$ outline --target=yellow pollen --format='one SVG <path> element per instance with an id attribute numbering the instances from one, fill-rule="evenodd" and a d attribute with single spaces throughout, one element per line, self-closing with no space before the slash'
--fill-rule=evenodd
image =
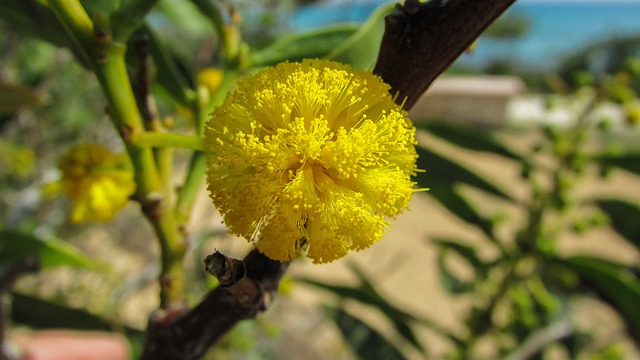
<path id="1" fill-rule="evenodd" d="M 405 111 L 393 102 L 388 86 L 372 73 L 353 70 L 348 65 L 322 60 L 306 60 L 299 63 L 284 63 L 263 70 L 239 81 L 236 88 L 212 114 L 205 127 L 208 189 L 230 232 L 254 242 L 257 248 L 270 258 L 286 262 L 304 254 L 317 263 L 332 261 L 347 254 L 349 250 L 365 249 L 382 237 L 389 223 L 385 218 L 393 218 L 407 208 L 414 184 L 410 178 L 416 172 L 415 131 Z"/>

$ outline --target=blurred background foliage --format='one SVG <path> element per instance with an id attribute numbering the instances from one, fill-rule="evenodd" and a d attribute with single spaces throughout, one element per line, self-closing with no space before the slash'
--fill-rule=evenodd
<path id="1" fill-rule="evenodd" d="M 425 239 L 424 246 L 436 249 L 437 259 L 424 262 L 424 272 L 438 272 L 442 290 L 454 299 L 467 299 L 453 329 L 439 322 L 437 309 L 426 310 L 433 316 L 415 315 L 387 298 L 371 276 L 371 269 L 350 262 L 349 269 L 356 281 L 348 284 L 302 276 L 284 281 L 281 298 L 267 315 L 237 327 L 210 353 L 211 358 L 273 359 L 292 358 L 304 352 L 304 342 L 328 341 L 343 344 L 325 355 L 365 359 L 439 358 L 450 359 L 629 359 L 639 354 L 640 338 L 640 149 L 639 145 L 640 36 L 621 36 L 595 42 L 567 56 L 556 69 L 536 71 L 507 56 L 494 60 L 481 69 L 454 65 L 449 74 L 510 74 L 524 79 L 530 92 L 542 93 L 548 107 L 558 106 L 558 94 L 572 112 L 572 126 L 537 125 L 489 128 L 442 119 L 414 119 L 419 130 L 419 167 L 426 170 L 417 177 L 418 186 L 431 189 L 425 195 L 468 227 L 471 239 L 445 236 Z M 11 294 L 13 327 L 94 329 L 123 332 L 131 339 L 135 355 L 139 347 L 149 311 L 157 307 L 158 251 L 149 240 L 150 232 L 136 209 L 128 208 L 110 224 L 71 225 L 67 220 L 65 199 L 42 197 L 42 186 L 56 177 L 56 161 L 66 149 L 81 140 L 122 147 L 105 114 L 105 102 L 95 79 L 78 58 L 76 46 L 68 39 L 44 1 L 7 0 L 0 4 L 0 189 L 0 271 L 27 254 L 37 253 L 43 266 L 39 274 L 22 277 Z M 165 122 L 178 132 L 191 128 L 194 122 L 193 102 L 203 90 L 214 97 L 215 85 L 206 88 L 206 68 L 247 72 L 282 61 L 316 57 L 331 58 L 370 70 L 382 32 L 382 19 L 394 4 L 382 6 L 363 24 L 337 24 L 302 32 L 288 32 L 285 19 L 308 1 L 234 1 L 224 2 L 164 0 L 157 5 L 131 39 L 147 36 L 153 61 L 153 94 Z M 205 275 L 200 263 L 211 248 L 235 247 L 220 226 L 197 226 L 190 237 L 188 299 L 194 302 L 216 283 Z M 215 35 L 206 6 L 223 6 L 241 39 L 232 67 L 220 52 L 223 45 Z M 532 26 L 524 14 L 500 18 L 483 36 L 500 41 L 517 41 Z M 293 291 L 331 294 L 315 313 L 306 313 L 295 307 L 287 294 Z M 310 339 L 296 334 L 295 320 L 303 317 L 314 324 L 333 322 L 334 334 Z M 589 309 L 604 305 L 620 326 L 601 326 Z M 590 251 L 572 251 L 569 243 L 589 234 L 601 243 Z M 90 13 L 116 11 L 121 2 L 83 1 Z M 614 104 L 625 122 L 614 123 L 597 109 Z M 426 328 L 446 349 L 434 355 L 431 343 L 419 335 Z M 377 315 L 382 328 L 348 305 L 352 303 Z M 620 247 L 627 257 L 615 257 L 600 248 Z M 128 52 L 129 66 L 135 68 L 135 54 Z M 421 274 L 407 274 L 419 282 Z"/>

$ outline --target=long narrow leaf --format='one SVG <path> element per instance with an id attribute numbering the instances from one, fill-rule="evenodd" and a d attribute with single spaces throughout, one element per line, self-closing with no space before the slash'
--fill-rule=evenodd
<path id="1" fill-rule="evenodd" d="M 507 192 L 496 185 L 490 180 L 485 178 L 473 171 L 438 153 L 424 144 L 420 144 L 417 148 L 419 158 L 417 164 L 420 169 L 425 169 L 425 173 L 419 173 L 417 178 L 418 184 L 431 188 L 430 183 L 447 184 L 450 186 L 455 183 L 463 183 L 485 191 L 490 194 L 494 195 L 507 200 L 511 200 L 511 196 Z"/>
<path id="2" fill-rule="evenodd" d="M 384 19 L 395 7 L 395 2 L 389 2 L 378 7 L 361 27 L 347 39 L 334 49 L 331 53 L 327 55 L 327 58 L 349 64 L 355 68 L 366 70 L 372 69 L 377 58 L 385 27 L 384 24 Z"/>
<path id="3" fill-rule="evenodd" d="M 450 184 L 437 181 L 428 182 L 427 180 L 421 183 L 418 179 L 418 183 L 422 186 L 430 185 L 428 194 L 453 214 L 466 223 L 478 226 L 487 236 L 489 239 L 493 239 L 494 226 L 492 222 L 484 217 L 462 194 Z"/>
<path id="4" fill-rule="evenodd" d="M 616 155 L 607 155 L 601 156 L 596 159 L 604 166 L 617 167 L 636 174 L 636 175 L 640 175 L 640 154 L 632 154 Z"/>
<path id="5" fill-rule="evenodd" d="M 409 326 L 412 321 L 426 326 L 431 330 L 455 343 L 459 344 L 460 340 L 448 330 L 433 320 L 422 317 L 417 317 L 404 311 L 390 303 L 383 297 L 371 286 L 366 284 L 359 287 L 345 286 L 325 283 L 305 278 L 298 278 L 297 281 L 328 291 L 344 299 L 350 299 L 366 305 L 370 305 L 382 313 L 395 326 L 397 331 L 410 343 L 418 350 L 424 352 L 423 346 L 418 342 Z"/>
<path id="6" fill-rule="evenodd" d="M 400 335 L 402 336 L 419 351 L 423 352 L 424 348 L 418 341 L 410 327 L 407 323 L 415 318 L 411 315 L 398 309 L 389 303 L 377 293 L 371 293 L 370 291 L 347 286 L 335 285 L 327 284 L 308 279 L 297 279 L 300 281 L 329 291 L 343 298 L 351 299 L 367 305 L 372 306 L 377 309 L 390 320 Z"/>
<path id="7" fill-rule="evenodd" d="M 42 299 L 29 295 L 16 292 L 11 292 L 12 304 L 11 308 L 13 321 L 22 324 L 41 329 L 58 328 L 81 330 L 112 331 L 116 328 L 116 326 L 97 316 L 82 310 L 71 308 L 67 306 Z"/>
<path id="8" fill-rule="evenodd" d="M 522 156 L 504 144 L 490 131 L 442 121 L 436 122 L 426 122 L 418 126 L 431 134 L 464 148 L 471 150 L 477 151 L 494 153 L 500 155 L 516 160 L 525 160 Z"/>
<path id="9" fill-rule="evenodd" d="M 9 263 L 23 258 L 29 255 L 36 255 L 39 259 L 41 268 L 45 269 L 60 266 L 69 266 L 83 268 L 95 269 L 99 267 L 97 263 L 74 247 L 56 238 L 52 238 L 45 241 L 38 238 L 32 235 L 12 230 L 0 230 L 0 264 Z"/>
<path id="10" fill-rule="evenodd" d="M 346 24 L 329 26 L 301 33 L 297 33 L 282 37 L 273 43 L 261 50 L 255 52 L 250 55 L 249 62 L 250 66 L 255 67 L 259 67 L 273 65 L 286 60 L 293 61 L 298 61 L 307 58 L 324 58 L 333 50 L 356 32 L 359 26 L 354 24 Z"/>
<path id="11" fill-rule="evenodd" d="M 144 340 L 144 332 L 139 329 L 110 322 L 98 316 L 79 309 L 77 309 L 29 295 L 16 292 L 11 292 L 11 319 L 13 323 L 25 325 L 37 329 L 67 329 L 89 331 L 105 331 L 110 332 L 115 331 L 122 332 L 128 339 L 131 346 L 133 358 L 137 358 L 141 351 Z"/>
<path id="12" fill-rule="evenodd" d="M 102 13 L 107 15 L 111 14 L 120 8 L 122 0 L 81 0 L 82 5 L 86 9 L 90 16 L 92 16 L 97 13 Z"/>
<path id="13" fill-rule="evenodd" d="M 640 222 L 637 220 L 640 219 L 640 205 L 622 200 L 618 199 L 598 199 L 595 202 L 598 207 L 609 216 L 613 229 L 631 243 L 640 249 Z"/>
<path id="14" fill-rule="evenodd" d="M 414 316 L 402 311 L 387 301 L 375 288 L 373 284 L 362 270 L 362 269 L 354 263 L 350 263 L 350 268 L 358 278 L 360 282 L 359 290 L 370 294 L 372 298 L 377 300 L 378 305 L 375 305 L 394 326 L 400 335 L 418 350 L 424 353 L 426 350 L 417 339 L 412 329 L 409 325 L 409 321 L 413 321 L 417 320 Z"/>
<path id="15" fill-rule="evenodd" d="M 345 339 L 359 358 L 363 360 L 399 360 L 405 358 L 399 350 L 383 336 L 364 322 L 341 309 L 326 306 L 325 309 L 326 313 L 332 318 L 340 330 Z"/>
<path id="16" fill-rule="evenodd" d="M 169 49 L 161 38 L 149 25 L 145 24 L 138 30 L 137 34 L 146 36 L 149 42 L 150 51 L 157 69 L 157 83 L 161 86 L 172 96 L 175 101 L 184 106 L 189 106 L 195 96 L 191 79 L 183 73 L 179 71 L 179 66 L 177 63 L 178 56 L 171 53 Z"/>
<path id="17" fill-rule="evenodd" d="M 447 264 L 446 259 L 447 250 L 441 248 L 438 255 L 438 271 L 441 284 L 444 289 L 451 294 L 457 295 L 467 293 L 474 289 L 474 283 L 471 281 L 466 281 L 462 280 L 452 272 Z"/>
<path id="18" fill-rule="evenodd" d="M 474 270 L 479 277 L 482 278 L 486 277 L 489 265 L 486 263 L 478 256 L 477 251 L 473 246 L 465 244 L 461 242 L 443 238 L 437 237 L 431 241 L 443 251 L 451 251 L 467 262 Z"/>
<path id="19" fill-rule="evenodd" d="M 636 344 L 640 344 L 640 279 L 634 274 L 627 270 L 625 266 L 599 258 L 586 256 L 576 256 L 561 260 L 561 262 L 576 272 L 579 276 L 582 282 L 598 293 L 607 302 L 619 312 Z"/>
<path id="20" fill-rule="evenodd" d="M 55 15 L 43 2 L 22 0 L 2 0 L 0 3 L 0 19 L 5 21 L 22 34 L 34 37 L 43 40 L 59 47 L 64 47 L 70 49 L 74 53 L 81 64 L 87 68 L 88 64 L 75 42 L 68 36 L 66 31 Z"/>
<path id="21" fill-rule="evenodd" d="M 422 145 L 418 145 L 417 151 L 419 156 L 417 164 L 419 168 L 425 169 L 425 172 L 418 173 L 415 179 L 420 187 L 429 188 L 427 194 L 431 196 L 452 213 L 465 222 L 477 226 L 486 234 L 489 239 L 493 239 L 493 224 L 491 220 L 485 218 L 456 188 L 456 184 L 465 184 L 483 190 L 488 193 L 504 199 L 511 199 L 510 195 L 505 191 L 488 180 L 448 158 Z"/>

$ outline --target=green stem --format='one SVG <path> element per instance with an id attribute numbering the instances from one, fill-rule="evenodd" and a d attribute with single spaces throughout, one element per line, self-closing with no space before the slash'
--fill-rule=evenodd
<path id="1" fill-rule="evenodd" d="M 205 169 L 206 171 L 206 158 L 202 152 L 197 152 L 193 154 L 187 174 L 183 185 L 178 192 L 176 207 L 176 213 L 181 222 L 186 222 L 203 180 Z M 204 130 L 204 125 L 210 113 L 216 105 L 221 104 L 227 93 L 237 78 L 237 70 L 230 69 L 225 71 L 223 80 L 219 87 L 213 95 L 209 103 L 194 108 L 197 120 L 198 131 L 201 135 Z"/>
<path id="2" fill-rule="evenodd" d="M 237 68 L 224 69 L 224 75 L 222 81 L 219 86 L 211 96 L 209 102 L 204 104 L 199 104 L 193 109 L 196 117 L 198 128 L 197 127 L 198 134 L 202 135 L 204 131 L 204 126 L 210 115 L 216 107 L 221 104 L 236 81 L 239 72 Z"/>
<path id="3" fill-rule="evenodd" d="M 226 61 L 232 61 L 237 58 L 239 49 L 238 39 L 234 39 L 230 34 L 229 29 L 225 26 L 224 19 L 217 4 L 208 0 L 191 0 L 209 20 L 210 20 L 216 31 L 220 42 L 221 42 L 223 50 L 223 55 Z"/>
<path id="4" fill-rule="evenodd" d="M 168 203 L 170 196 L 163 184 L 172 179 L 163 179 L 159 173 L 151 148 L 132 142 L 140 134 L 145 133 L 142 118 L 138 109 L 125 64 L 125 45 L 112 41 L 110 34 L 92 34 L 94 27 L 88 15 L 78 0 L 50 0 L 49 5 L 66 28 L 73 39 L 81 46 L 91 63 L 109 106 L 110 118 L 124 141 L 134 168 L 134 178 L 136 182 L 136 198 L 141 204 L 144 213 L 152 224 L 160 243 L 162 255 L 161 286 L 161 307 L 167 308 L 184 302 L 184 273 L 182 262 L 185 250 L 184 239 L 176 224 L 174 214 Z"/>
<path id="5" fill-rule="evenodd" d="M 90 55 L 94 40 L 94 28 L 93 23 L 79 1 L 75 0 L 56 0 L 54 1 L 49 1 L 48 5 L 58 18 L 65 29 L 71 36 L 71 38 L 82 52 L 84 62 L 88 64 L 92 63 Z"/>
<path id="6" fill-rule="evenodd" d="M 203 138 L 195 136 L 184 135 L 172 133 L 149 131 L 132 134 L 130 142 L 139 146 L 152 147 L 168 147 L 188 149 L 199 151 L 204 151 L 204 143 Z"/>
<path id="7" fill-rule="evenodd" d="M 514 270 L 519 259 L 521 259 L 521 254 L 517 248 L 513 252 L 507 255 L 508 257 L 502 266 L 499 273 L 497 273 L 492 277 L 497 285 L 489 295 L 485 295 L 486 302 L 481 306 L 476 307 L 473 321 L 470 321 L 468 331 L 461 341 L 457 346 L 459 353 L 458 359 L 462 360 L 470 358 L 479 340 L 491 330 L 491 326 L 489 324 L 492 320 L 492 315 L 500 301 L 511 287 L 515 284 L 519 283 L 520 279 Z"/>
<path id="8" fill-rule="evenodd" d="M 169 309 L 176 306 L 180 307 L 184 305 L 184 266 L 183 262 L 186 249 L 186 243 L 183 236 L 178 230 L 178 225 L 174 214 L 165 202 L 157 208 L 157 214 L 151 213 L 147 215 L 151 222 L 160 244 L 161 256 L 160 295 L 160 307 L 164 309 Z"/>
<path id="9" fill-rule="evenodd" d="M 186 223 L 187 222 L 194 202 L 199 191 L 206 168 L 206 164 L 207 162 L 204 153 L 200 152 L 194 153 L 190 163 L 188 172 L 183 186 L 179 190 L 176 205 L 176 213 L 180 222 Z"/>
<path id="10" fill-rule="evenodd" d="M 175 149 L 168 147 L 162 147 L 155 150 L 155 158 L 158 165 L 158 170 L 160 175 L 162 179 L 165 179 L 163 192 L 165 195 L 165 202 L 172 205 L 174 196 L 173 181 L 165 181 L 172 178 L 173 171 L 174 157 Z"/>
<path id="11" fill-rule="evenodd" d="M 134 95 L 129 82 L 124 59 L 125 48 L 123 44 L 113 43 L 98 54 L 98 60 L 94 62 L 95 72 L 107 100 L 112 121 L 124 140 L 136 170 L 136 182 L 139 188 L 137 197 L 144 199 L 147 193 L 157 191 L 161 188 L 162 180 L 157 171 L 153 154 L 149 148 L 138 145 L 129 140 L 137 137 L 137 134 L 144 133 L 143 122 L 138 110 Z"/>

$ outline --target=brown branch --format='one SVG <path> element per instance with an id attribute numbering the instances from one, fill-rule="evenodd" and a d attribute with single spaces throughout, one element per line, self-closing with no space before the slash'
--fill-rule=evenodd
<path id="1" fill-rule="evenodd" d="M 392 94 L 398 94 L 396 102 L 404 105 L 405 109 L 410 109 L 421 95 L 440 74 L 444 72 L 455 59 L 472 44 L 485 28 L 512 4 L 516 0 L 431 0 L 425 3 L 420 3 L 416 0 L 406 0 L 404 6 L 397 5 L 396 11 L 385 18 L 385 30 L 377 63 L 373 71 L 392 87 Z"/>
<path id="2" fill-rule="evenodd" d="M 226 333 L 240 320 L 255 318 L 258 313 L 267 309 L 278 287 L 279 282 L 290 263 L 271 260 L 254 249 L 242 261 L 229 258 L 219 253 L 214 253 L 205 260 L 206 268 L 220 279 L 221 285 L 208 294 L 201 303 L 189 311 L 179 310 L 154 314 L 150 320 L 144 352 L 142 359 L 167 360 L 193 360 L 201 358 L 210 346 Z"/>
<path id="3" fill-rule="evenodd" d="M 158 116 L 155 101 L 151 93 L 151 78 L 149 40 L 148 36 L 142 34 L 134 43 L 134 48 L 137 61 L 137 69 L 132 86 L 134 93 L 141 115 L 145 122 L 145 127 L 149 129 L 156 129 L 159 127 L 158 120 Z"/>
<path id="4" fill-rule="evenodd" d="M 398 94 L 397 101 L 404 104 L 404 108 L 410 108 L 436 77 L 442 73 L 477 37 L 484 29 L 516 0 L 432 0 L 426 3 L 420 3 L 416 0 L 407 0 L 404 6 L 398 5 L 396 12 L 386 18 L 386 28 L 378 60 L 374 72 L 392 86 L 392 94 Z M 239 321 L 255 317 L 261 311 L 266 310 L 289 263 L 282 263 L 271 260 L 254 250 L 241 261 L 228 258 L 217 252 L 206 259 L 206 269 L 220 279 L 220 286 L 212 291 L 194 309 L 180 309 L 158 312 L 151 317 L 142 359 L 166 360 L 197 360 Z"/>

